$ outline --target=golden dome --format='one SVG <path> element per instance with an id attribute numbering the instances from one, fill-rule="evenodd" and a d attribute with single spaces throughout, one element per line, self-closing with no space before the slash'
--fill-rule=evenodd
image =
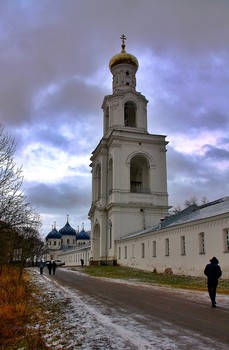
<path id="1" fill-rule="evenodd" d="M 109 63 L 109 67 L 111 71 L 113 67 L 119 64 L 123 64 L 124 63 L 133 65 L 137 70 L 139 65 L 137 59 L 134 55 L 130 54 L 125 51 L 125 42 L 126 38 L 123 34 L 121 37 L 122 41 L 122 49 L 121 53 L 114 55 L 111 59 Z"/>

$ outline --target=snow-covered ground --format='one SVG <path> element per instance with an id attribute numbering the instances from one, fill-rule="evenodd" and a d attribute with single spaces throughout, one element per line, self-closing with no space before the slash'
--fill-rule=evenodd
<path id="1" fill-rule="evenodd" d="M 77 349 L 88 350 L 163 350 L 180 350 L 185 349 L 208 350 L 226 350 L 228 347 L 184 330 L 177 329 L 171 324 L 161 321 L 161 324 L 156 323 L 154 329 L 149 329 L 144 326 L 144 322 L 139 323 L 130 316 L 122 315 L 115 312 L 115 307 L 111 310 L 96 300 L 92 300 L 87 297 L 81 295 L 76 291 L 62 286 L 45 276 L 39 275 L 38 271 L 34 269 L 30 269 L 34 282 L 42 292 L 47 308 L 46 312 L 47 322 L 40 326 L 41 331 L 51 349 L 60 350 L 73 350 Z M 206 293 L 192 292 L 188 291 L 190 297 L 206 300 L 207 296 Z M 229 303 L 229 296 L 223 295 L 219 295 L 218 300 L 222 306 L 228 307 Z M 184 291 L 175 291 L 178 293 L 187 293 Z"/>

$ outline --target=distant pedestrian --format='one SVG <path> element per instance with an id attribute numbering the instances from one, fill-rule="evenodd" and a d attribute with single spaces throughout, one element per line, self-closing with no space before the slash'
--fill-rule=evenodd
<path id="1" fill-rule="evenodd" d="M 49 273 L 49 275 L 51 275 L 52 269 L 52 265 L 51 261 L 47 261 L 47 263 L 46 263 Z"/>
<path id="2" fill-rule="evenodd" d="M 40 274 L 43 274 L 43 270 L 45 265 L 42 259 L 39 264 Z"/>
<path id="3" fill-rule="evenodd" d="M 222 273 L 221 268 L 220 268 L 218 259 L 215 257 L 213 257 L 210 261 L 210 263 L 206 265 L 205 270 L 204 268 L 204 273 L 208 278 L 207 284 L 208 286 L 208 292 L 212 303 L 212 307 L 215 308 L 216 306 L 216 291 L 218 283 L 218 279 L 222 276 Z"/>
<path id="4" fill-rule="evenodd" d="M 84 265 L 84 260 L 82 259 L 80 259 L 81 263 L 82 268 Z"/>
<path id="5" fill-rule="evenodd" d="M 55 275 L 55 273 L 57 265 L 55 261 L 52 261 L 52 267 L 53 275 Z"/>

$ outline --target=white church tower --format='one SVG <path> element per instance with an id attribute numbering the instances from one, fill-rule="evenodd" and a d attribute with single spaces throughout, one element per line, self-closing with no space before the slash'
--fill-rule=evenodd
<path id="1" fill-rule="evenodd" d="M 141 93 L 136 91 L 136 73 L 138 69 L 138 61 L 136 57 L 126 52 L 125 47 L 126 36 L 122 35 L 122 49 L 120 53 L 112 57 L 109 63 L 109 67 L 113 77 L 113 94 L 105 96 L 102 106 L 103 112 L 103 136 L 98 145 L 93 152 L 91 157 L 92 177 L 92 202 L 89 214 L 91 222 L 92 264 L 114 264 L 117 259 L 116 245 L 115 241 L 130 234 L 158 223 L 162 217 L 168 214 L 168 200 L 166 166 L 166 143 L 165 136 L 150 134 L 147 129 L 147 100 Z"/>

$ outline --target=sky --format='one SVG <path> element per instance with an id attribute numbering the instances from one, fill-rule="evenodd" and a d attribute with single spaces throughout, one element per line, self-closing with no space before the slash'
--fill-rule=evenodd
<path id="1" fill-rule="evenodd" d="M 204 196 L 210 201 L 229 195 L 229 4 L 228 0 L 21 0 L 0 0 L 0 122 L 11 136 L 15 138 L 17 146 L 14 158 L 18 167 L 23 166 L 23 188 L 28 201 L 41 216 L 43 224 L 42 233 L 45 237 L 50 231 L 55 220 L 58 230 L 65 225 L 67 216 L 72 227 L 81 229 L 83 222 L 86 230 L 90 229 L 88 214 L 91 203 L 91 178 L 90 157 L 103 135 L 103 115 L 101 107 L 104 96 L 112 93 L 112 76 L 108 67 L 110 58 L 121 51 L 121 34 L 126 35 L 126 51 L 137 57 L 139 64 L 136 89 L 148 99 L 148 131 L 152 134 L 167 135 L 167 181 L 170 206 L 183 206 L 184 201 L 194 196 L 200 201 Z"/>

